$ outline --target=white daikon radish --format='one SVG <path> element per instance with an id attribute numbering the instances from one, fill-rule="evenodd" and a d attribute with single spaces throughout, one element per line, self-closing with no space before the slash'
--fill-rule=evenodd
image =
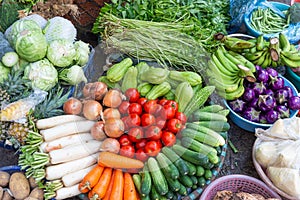
<path id="1" fill-rule="evenodd" d="M 45 142 L 41 144 L 41 148 L 43 152 L 48 152 L 59 149 L 64 148 L 71 145 L 80 144 L 90 140 L 93 140 L 93 138 L 90 133 L 78 133 L 68 136 L 67 136 L 53 140 L 49 142 Z"/>
<path id="2" fill-rule="evenodd" d="M 68 174 L 62 177 L 62 181 L 65 187 L 73 186 L 74 185 L 82 181 L 82 180 L 88 172 L 89 172 L 98 164 L 94 164 L 96 165 L 93 165 L 84 169 Z"/>
<path id="3" fill-rule="evenodd" d="M 42 130 L 40 132 L 46 142 L 54 140 L 59 138 L 77 133 L 83 133 L 90 132 L 91 129 L 95 122 L 96 121 L 83 120 L 85 121 L 75 121 L 62 124 L 48 129 Z"/>
<path id="4" fill-rule="evenodd" d="M 40 129 L 46 129 L 51 128 L 55 126 L 56 126 L 70 122 L 81 121 L 86 120 L 85 118 L 77 115 L 59 115 L 61 116 L 56 116 L 48 118 L 38 120 L 36 123 L 37 128 Z"/>
<path id="5" fill-rule="evenodd" d="M 97 152 L 99 152 L 100 147 L 102 143 L 101 141 L 91 140 L 87 141 L 86 141 L 80 144 L 76 144 L 71 146 L 67 146 L 67 147 L 49 152 L 49 155 L 51 164 L 57 164 L 79 159 L 93 154 Z"/>
<path id="6" fill-rule="evenodd" d="M 54 180 L 62 178 L 65 175 L 88 167 L 95 164 L 99 155 L 99 153 L 97 153 L 80 159 L 56 165 L 52 165 L 47 167 L 46 170 L 46 179 L 49 180 Z"/>
<path id="7" fill-rule="evenodd" d="M 56 192 L 56 196 L 55 199 L 59 200 L 64 199 L 65 199 L 79 195 L 81 192 L 79 190 L 79 184 L 74 185 L 69 187 L 64 187 L 60 189 L 59 188 Z"/>

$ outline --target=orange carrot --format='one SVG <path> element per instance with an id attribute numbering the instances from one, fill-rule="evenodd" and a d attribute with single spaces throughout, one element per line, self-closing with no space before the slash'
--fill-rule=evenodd
<path id="1" fill-rule="evenodd" d="M 124 199 L 127 200 L 136 200 L 138 199 L 138 195 L 132 178 L 131 174 L 130 174 L 127 172 L 125 172 L 124 175 Z"/>
<path id="2" fill-rule="evenodd" d="M 109 185 L 111 179 L 112 173 L 112 168 L 106 167 L 108 168 L 105 168 L 97 184 L 93 187 L 92 192 L 92 198 L 89 199 L 93 200 L 102 199 L 104 197 Z"/>
<path id="3" fill-rule="evenodd" d="M 126 169 L 133 168 L 143 168 L 144 164 L 142 161 L 124 156 L 109 152 L 100 152 L 99 154 L 98 161 L 98 165 L 107 167 L 116 168 L 122 168 Z"/>
<path id="4" fill-rule="evenodd" d="M 115 173 L 116 170 L 113 170 L 110 182 L 107 190 L 103 199 L 101 200 L 110 200 L 110 197 L 113 186 L 114 181 Z"/>
<path id="5" fill-rule="evenodd" d="M 110 197 L 111 200 L 123 200 L 124 181 L 123 173 L 120 169 L 116 169 L 115 172 L 115 174 L 113 186 Z"/>
<path id="6" fill-rule="evenodd" d="M 101 176 L 104 169 L 104 167 L 102 166 L 97 165 L 89 172 L 87 173 L 83 179 L 79 184 L 79 188 L 80 192 L 85 193 L 89 192 L 98 182 Z"/>

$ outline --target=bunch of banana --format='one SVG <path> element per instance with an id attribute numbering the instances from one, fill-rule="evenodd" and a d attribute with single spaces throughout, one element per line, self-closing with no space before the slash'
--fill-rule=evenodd
<path id="1" fill-rule="evenodd" d="M 280 57 L 281 63 L 291 68 L 300 67 L 300 51 L 298 51 L 294 45 L 290 43 L 288 39 L 284 34 L 280 33 L 279 36 L 279 41 L 281 50 L 280 55 Z"/>
<path id="2" fill-rule="evenodd" d="M 256 70 L 254 65 L 241 55 L 232 51 L 227 51 L 222 45 L 212 55 L 212 59 L 210 60 L 209 67 L 207 71 L 207 75 L 209 76 L 209 83 L 215 86 L 218 94 L 227 100 L 232 100 L 236 99 L 241 96 L 244 92 L 245 88 L 243 83 L 245 78 L 250 81 L 255 81 L 255 77 L 252 73 Z"/>

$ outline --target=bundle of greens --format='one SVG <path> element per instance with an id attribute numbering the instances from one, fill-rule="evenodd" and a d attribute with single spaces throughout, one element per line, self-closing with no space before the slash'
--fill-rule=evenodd
<path id="1" fill-rule="evenodd" d="M 112 0 L 111 4 L 106 4 L 100 11 L 99 16 L 96 20 L 92 29 L 93 33 L 101 33 L 104 31 L 101 26 L 105 14 L 112 14 L 120 18 L 129 19 L 134 19 L 147 21 L 160 22 L 184 23 L 188 26 L 193 26 L 193 29 L 184 29 L 183 32 L 193 37 L 205 47 L 208 51 L 212 51 L 215 47 L 219 45 L 218 41 L 214 41 L 213 35 L 218 32 L 222 32 L 226 34 L 226 27 L 230 19 L 229 12 L 229 1 L 225 0 L 137 0 L 133 1 L 129 0 Z"/>
<path id="2" fill-rule="evenodd" d="M 122 19 L 112 15 L 113 14 L 107 14 L 103 16 L 102 28 L 104 30 L 102 35 L 108 51 L 116 49 L 126 54 L 141 60 L 155 61 L 167 68 L 171 67 L 177 70 L 185 70 L 197 72 L 201 74 L 206 70 L 208 61 L 210 58 L 208 52 L 192 37 L 182 32 L 181 30 L 186 30 L 191 29 L 194 27 L 189 27 L 184 24 L 162 23 L 146 21 L 130 19 Z"/>

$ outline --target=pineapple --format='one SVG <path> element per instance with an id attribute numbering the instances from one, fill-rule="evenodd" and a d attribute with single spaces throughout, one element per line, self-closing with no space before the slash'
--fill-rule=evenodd
<path id="1" fill-rule="evenodd" d="M 7 93 L 8 92 L 0 87 L 0 110 L 2 109 L 2 105 L 3 107 L 7 101 L 8 103 L 10 100 L 10 95 Z"/>

